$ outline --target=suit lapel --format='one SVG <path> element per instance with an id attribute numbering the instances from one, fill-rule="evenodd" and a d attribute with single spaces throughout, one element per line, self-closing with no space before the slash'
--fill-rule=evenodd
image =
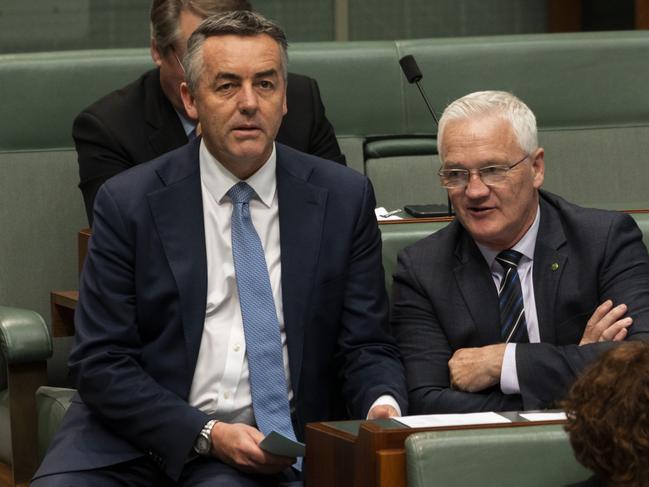
<path id="1" fill-rule="evenodd" d="M 181 122 L 172 105 L 162 90 L 160 83 L 159 71 L 157 68 L 153 74 L 147 77 L 145 91 L 146 95 L 145 106 L 145 119 L 152 129 L 149 135 L 149 143 L 156 157 L 172 150 L 186 144 L 188 140 Z"/>
<path id="2" fill-rule="evenodd" d="M 327 196 L 327 190 L 313 185 L 307 182 L 312 169 L 308 163 L 302 163 L 299 154 L 288 150 L 280 144 L 277 144 L 277 182 L 280 231 L 283 306 L 292 386 L 297 396 L 302 362 L 305 323 L 308 318 L 308 304 L 315 281 L 316 269 L 319 254 Z"/>
<path id="3" fill-rule="evenodd" d="M 205 244 L 202 198 L 198 153 L 199 142 L 198 138 L 194 143 L 180 149 L 168 161 L 167 165 L 160 168 L 157 172 L 165 185 L 162 189 L 147 195 L 154 221 L 172 273 L 176 282 L 180 299 L 179 308 L 181 310 L 189 362 L 188 369 L 193 372 L 198 355 L 204 322 L 207 290 L 207 262 Z"/>
<path id="4" fill-rule="evenodd" d="M 558 288 L 568 258 L 558 251 L 565 244 L 566 238 L 555 210 L 541 197 L 540 204 L 541 216 L 534 255 L 533 274 L 533 281 L 540 337 L 541 342 L 556 343 L 555 317 L 554 312 L 556 308 Z"/>
<path id="5" fill-rule="evenodd" d="M 480 338 L 477 342 L 485 344 L 497 343 L 501 341 L 500 332 L 500 321 L 497 291 L 492 278 L 490 271 L 484 258 L 475 244 L 466 231 L 462 231 L 462 235 L 456 249 L 455 254 L 458 264 L 454 269 L 456 281 L 475 325 Z"/>

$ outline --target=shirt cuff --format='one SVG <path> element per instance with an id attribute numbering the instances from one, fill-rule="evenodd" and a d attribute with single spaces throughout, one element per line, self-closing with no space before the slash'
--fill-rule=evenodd
<path id="1" fill-rule="evenodd" d="M 373 402 L 369 409 L 368 416 L 370 411 L 376 406 L 381 405 L 388 405 L 393 407 L 397 411 L 397 415 L 401 417 L 401 411 L 399 405 L 394 397 L 390 395 L 382 395 L 377 399 Z"/>
<path id="2" fill-rule="evenodd" d="M 500 380 L 501 391 L 505 394 L 520 394 L 520 388 L 517 374 L 516 357 L 515 358 L 516 350 L 516 343 L 508 343 L 504 354 Z"/>

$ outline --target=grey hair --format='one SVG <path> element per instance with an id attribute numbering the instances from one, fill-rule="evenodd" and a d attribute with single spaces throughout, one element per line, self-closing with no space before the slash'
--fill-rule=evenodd
<path id="1" fill-rule="evenodd" d="M 444 111 L 439 123 L 437 140 L 439 153 L 443 153 L 443 139 L 446 126 L 449 122 L 483 116 L 495 115 L 510 123 L 520 148 L 527 154 L 532 154 L 538 147 L 537 125 L 535 116 L 526 104 L 511 93 L 503 91 L 479 91 L 464 96 L 452 102 Z"/>
<path id="2" fill-rule="evenodd" d="M 287 78 L 288 55 L 287 51 L 288 45 L 286 35 L 282 28 L 275 22 L 267 19 L 261 15 L 250 11 L 235 11 L 212 16 L 203 21 L 188 40 L 187 52 L 182 62 L 185 73 L 185 78 L 190 92 L 195 95 L 204 66 L 202 48 L 206 39 L 213 36 L 230 35 L 249 37 L 261 35 L 268 35 L 280 46 L 281 58 L 281 73 L 285 82 Z"/>
<path id="3" fill-rule="evenodd" d="M 212 15 L 235 10 L 253 10 L 249 0 L 153 0 L 150 10 L 150 23 L 151 37 L 155 42 L 160 53 L 165 55 L 179 39 L 180 31 L 179 19 L 182 11 L 186 10 L 202 18 L 206 18 Z"/>

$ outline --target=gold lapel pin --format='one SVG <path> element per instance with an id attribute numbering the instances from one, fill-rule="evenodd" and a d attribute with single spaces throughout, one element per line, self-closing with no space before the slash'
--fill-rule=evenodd
<path id="1" fill-rule="evenodd" d="M 552 263 L 551 268 L 552 271 L 555 271 L 559 269 L 559 264 L 555 262 L 556 263 Z"/>

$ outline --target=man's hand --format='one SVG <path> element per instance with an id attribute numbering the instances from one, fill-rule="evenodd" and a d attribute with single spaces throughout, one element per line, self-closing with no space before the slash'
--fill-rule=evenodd
<path id="1" fill-rule="evenodd" d="M 400 416 L 399 415 L 398 411 L 393 407 L 389 405 L 377 405 L 370 409 L 367 418 L 368 420 L 377 419 L 388 418 L 396 416 Z"/>
<path id="2" fill-rule="evenodd" d="M 631 325 L 633 321 L 631 317 L 625 317 L 627 311 L 627 307 L 624 303 L 614 307 L 612 300 L 605 300 L 595 311 L 588 322 L 579 345 L 583 345 L 597 342 L 612 341 L 623 341 L 627 334 L 627 328 Z"/>
<path id="3" fill-rule="evenodd" d="M 450 374 L 450 379 L 451 387 L 457 390 L 469 392 L 478 392 L 499 383 L 502 365 L 506 344 L 503 343 L 476 348 L 470 348 L 460 349 L 455 352 L 448 363 Z"/>
<path id="4" fill-rule="evenodd" d="M 258 445 L 265 436 L 257 429 L 245 424 L 230 424 L 218 421 L 211 430 L 212 454 L 222 461 L 243 471 L 251 473 L 273 474 L 281 472 L 296 462 L 295 458 L 274 455 L 261 449 Z"/>

